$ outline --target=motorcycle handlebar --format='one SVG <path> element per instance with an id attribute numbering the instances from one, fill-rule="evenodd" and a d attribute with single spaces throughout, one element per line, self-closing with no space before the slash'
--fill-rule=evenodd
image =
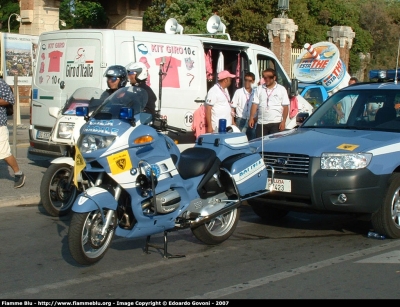
<path id="1" fill-rule="evenodd" d="M 170 131 L 178 133 L 186 133 L 187 131 L 185 129 L 172 126 L 171 126 L 167 124 L 167 120 L 158 116 L 156 116 L 153 121 L 152 127 L 153 126 L 156 130 L 165 131 Z"/>
<path id="2" fill-rule="evenodd" d="M 168 125 L 167 126 L 167 130 L 171 130 L 179 133 L 186 133 L 187 131 L 185 129 L 172 126 Z"/>

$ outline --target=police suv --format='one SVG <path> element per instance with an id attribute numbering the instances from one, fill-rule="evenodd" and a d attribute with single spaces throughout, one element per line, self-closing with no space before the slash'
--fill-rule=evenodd
<path id="1" fill-rule="evenodd" d="M 263 146 L 263 155 L 265 163 L 274 167 L 274 191 L 257 198 L 248 201 L 257 215 L 270 220 L 282 218 L 290 211 L 308 211 L 330 213 L 355 213 L 370 216 L 374 230 L 390 238 L 400 238 L 400 84 L 392 83 L 359 83 L 343 88 L 331 96 L 296 128 L 264 137 Z"/>

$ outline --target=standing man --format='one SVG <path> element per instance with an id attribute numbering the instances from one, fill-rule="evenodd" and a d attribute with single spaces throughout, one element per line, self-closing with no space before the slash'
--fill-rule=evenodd
<path id="1" fill-rule="evenodd" d="M 11 149 L 9 143 L 9 132 L 7 126 L 7 119 L 6 106 L 10 104 L 14 105 L 15 101 L 13 93 L 9 85 L 2 79 L 0 79 L 0 159 L 4 160 L 10 166 L 14 172 L 15 177 L 14 180 L 14 188 L 19 188 L 23 186 L 25 182 L 26 177 L 20 169 L 17 162 L 15 158 L 11 153 Z"/>
<path id="2" fill-rule="evenodd" d="M 147 92 L 148 99 L 144 109 L 144 112 L 152 114 L 153 118 L 156 116 L 156 104 L 157 98 L 153 90 L 146 83 L 148 76 L 148 72 L 147 68 L 145 64 L 141 62 L 137 62 L 135 63 L 131 63 L 126 66 L 129 80 L 132 86 L 137 86 L 143 89 Z"/>
<path id="3" fill-rule="evenodd" d="M 236 90 L 232 99 L 232 108 L 235 108 L 236 120 L 235 118 L 236 125 L 241 132 L 246 133 L 248 125 L 248 121 L 250 110 L 252 104 L 250 100 L 253 89 L 252 86 L 255 80 L 255 75 L 251 72 L 247 72 L 244 77 L 244 87 L 240 88 Z"/>
<path id="4" fill-rule="evenodd" d="M 349 95 L 345 97 L 335 105 L 333 107 L 337 113 L 337 123 L 342 124 L 348 123 L 347 122 L 348 118 L 352 108 L 358 96 L 359 95 Z M 358 79 L 355 77 L 351 77 L 348 82 L 348 86 L 353 84 L 358 83 Z"/>
<path id="5" fill-rule="evenodd" d="M 267 68 L 261 73 L 265 82 L 264 84 L 258 86 L 256 94 L 254 96 L 253 102 L 250 113 L 249 123 L 249 127 L 253 128 L 255 124 L 255 117 L 259 118 L 258 119 L 256 130 L 256 136 L 261 138 L 261 135 L 266 135 L 285 130 L 286 120 L 288 115 L 290 102 L 286 88 L 276 82 L 276 71 L 271 68 Z"/>
<path id="6" fill-rule="evenodd" d="M 226 70 L 224 70 L 218 73 L 218 80 L 216 84 L 208 91 L 205 105 L 206 109 L 206 132 L 211 133 L 218 130 L 219 122 L 220 119 L 226 119 L 226 127 L 234 125 L 234 113 L 231 106 L 231 101 L 229 93 L 227 89 L 231 84 L 231 78 L 235 78 L 235 75 Z"/>

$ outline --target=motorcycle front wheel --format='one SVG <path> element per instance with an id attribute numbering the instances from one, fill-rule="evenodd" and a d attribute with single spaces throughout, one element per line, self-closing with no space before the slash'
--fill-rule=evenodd
<path id="1" fill-rule="evenodd" d="M 54 217 L 67 215 L 71 209 L 78 192 L 77 188 L 73 183 L 73 166 L 66 164 L 51 164 L 44 174 L 42 178 L 40 189 L 40 195 L 43 206 L 47 213 Z"/>
<path id="2" fill-rule="evenodd" d="M 103 258 L 111 243 L 114 236 L 116 224 L 116 219 L 115 212 L 109 227 L 103 236 L 102 234 L 103 222 L 101 214 L 99 210 L 95 210 L 88 213 L 74 213 L 72 217 L 70 227 L 69 226 L 68 238 L 69 250 L 74 260 L 83 265 L 89 265 L 97 262 Z M 104 217 L 107 213 L 107 210 L 104 210 Z"/>
<path id="3" fill-rule="evenodd" d="M 232 235 L 235 230 L 239 220 L 240 214 L 240 207 L 229 212 L 216 217 L 207 223 L 191 229 L 195 237 L 204 243 L 210 245 L 214 245 L 219 244 L 228 239 Z"/>

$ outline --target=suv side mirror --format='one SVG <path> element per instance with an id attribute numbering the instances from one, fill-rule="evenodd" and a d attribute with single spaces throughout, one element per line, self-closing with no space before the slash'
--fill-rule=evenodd
<path id="1" fill-rule="evenodd" d="M 296 124 L 299 126 L 301 126 L 304 121 L 309 117 L 309 113 L 307 112 L 301 112 L 296 115 Z"/>
<path id="2" fill-rule="evenodd" d="M 290 95 L 291 97 L 299 95 L 298 94 L 298 81 L 297 79 L 293 79 L 291 80 Z"/>

